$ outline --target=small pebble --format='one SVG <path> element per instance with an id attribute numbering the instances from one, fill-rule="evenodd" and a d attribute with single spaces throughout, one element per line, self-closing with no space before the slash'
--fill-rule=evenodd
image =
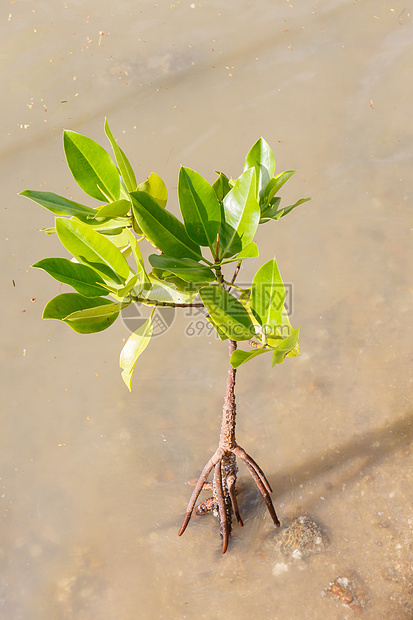
<path id="1" fill-rule="evenodd" d="M 330 582 L 328 588 L 322 592 L 322 596 L 329 595 L 327 596 L 339 598 L 343 605 L 348 607 L 357 613 L 360 613 L 364 608 L 367 603 L 368 598 L 363 585 L 360 579 L 355 572 L 348 572 Z"/>

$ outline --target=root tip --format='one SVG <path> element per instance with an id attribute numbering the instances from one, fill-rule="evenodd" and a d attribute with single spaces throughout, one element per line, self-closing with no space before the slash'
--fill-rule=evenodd
<path id="1" fill-rule="evenodd" d="M 178 536 L 181 536 L 185 531 L 191 517 L 191 513 L 186 513 L 182 524 L 180 529 L 178 533 Z"/>

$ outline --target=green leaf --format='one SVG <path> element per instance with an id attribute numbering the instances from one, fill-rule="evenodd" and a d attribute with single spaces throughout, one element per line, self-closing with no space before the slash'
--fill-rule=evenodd
<path id="1" fill-rule="evenodd" d="M 112 201 L 119 200 L 120 194 L 120 183 L 119 174 L 117 169 L 109 155 L 105 149 L 93 140 L 87 137 L 73 131 L 65 130 L 63 136 L 64 148 L 68 166 L 72 173 L 74 178 L 83 191 L 90 196 L 104 202 L 108 202 L 107 196 Z"/>
<path id="2" fill-rule="evenodd" d="M 251 148 L 246 157 L 244 165 L 244 172 L 250 168 L 255 167 L 257 178 L 257 196 L 260 196 L 274 174 L 276 165 L 273 153 L 267 142 L 261 137 Z"/>
<path id="3" fill-rule="evenodd" d="M 247 351 L 237 349 L 232 353 L 230 358 L 230 362 L 233 368 L 237 368 L 241 365 L 258 356 L 264 353 L 271 351 L 271 348 L 260 348 Z"/>
<path id="4" fill-rule="evenodd" d="M 286 338 L 273 350 L 272 363 L 272 367 L 283 362 L 286 356 L 290 353 L 296 348 L 298 343 L 299 337 L 300 328 L 298 327 Z"/>
<path id="5" fill-rule="evenodd" d="M 221 264 L 227 264 L 240 261 L 247 258 L 253 258 L 259 256 L 259 252 L 257 244 L 255 242 L 251 242 L 246 245 L 244 249 L 233 257 L 233 258 L 222 261 Z"/>
<path id="6" fill-rule="evenodd" d="M 304 198 L 299 200 L 295 203 L 294 204 L 284 208 L 280 209 L 272 219 L 276 219 L 277 220 L 291 212 L 293 209 L 302 204 L 312 199 L 311 197 L 307 197 L 309 198 Z"/>
<path id="7" fill-rule="evenodd" d="M 185 291 L 189 285 L 194 289 L 198 288 L 198 290 L 203 286 L 205 286 L 205 282 L 198 282 L 186 281 L 165 269 L 157 269 L 154 267 L 151 272 L 151 276 L 157 278 L 163 282 L 167 282 L 169 285 L 174 284 L 178 291 Z"/>
<path id="8" fill-rule="evenodd" d="M 111 326 L 118 316 L 119 312 L 103 317 L 92 317 L 81 321 L 70 322 L 65 320 L 67 316 L 79 310 L 113 304 L 110 300 L 103 298 L 88 299 L 76 293 L 64 293 L 50 300 L 44 309 L 43 314 L 43 319 L 57 319 L 65 322 L 75 331 L 82 334 L 100 332 Z"/>
<path id="9" fill-rule="evenodd" d="M 239 177 L 231 191 L 225 197 L 223 203 L 224 219 L 220 233 L 220 258 L 225 258 L 230 257 L 244 249 L 253 239 L 260 219 L 260 210 L 256 195 L 256 191 L 255 187 L 256 181 L 255 168 L 250 168 Z"/>
<path id="10" fill-rule="evenodd" d="M 131 202 L 125 199 L 121 199 L 104 205 L 95 210 L 95 216 L 99 218 L 103 217 L 106 218 L 114 218 L 127 216 L 127 215 L 131 209 Z"/>
<path id="11" fill-rule="evenodd" d="M 215 280 L 215 275 L 212 270 L 189 258 L 176 259 L 165 255 L 158 255 L 154 254 L 149 256 L 149 261 L 154 268 L 166 270 L 178 276 L 183 280 L 187 282 L 211 282 Z"/>
<path id="12" fill-rule="evenodd" d="M 116 161 L 118 165 L 120 173 L 124 181 L 126 187 L 129 192 L 133 191 L 137 189 L 137 184 L 134 172 L 131 165 L 122 149 L 118 145 L 110 129 L 107 119 L 105 117 L 105 123 L 104 127 L 106 135 L 110 141 Z"/>
<path id="13" fill-rule="evenodd" d="M 281 201 L 281 197 L 277 197 L 272 200 L 271 204 L 268 204 L 261 209 L 260 224 L 265 223 L 271 219 L 276 215 Z"/>
<path id="14" fill-rule="evenodd" d="M 242 304 L 232 295 L 225 290 L 218 286 L 208 286 L 201 289 L 199 293 L 202 301 L 212 319 L 213 324 L 217 325 L 231 340 L 248 340 L 255 335 L 254 327 L 248 313 Z"/>
<path id="15" fill-rule="evenodd" d="M 101 234 L 93 230 L 87 225 L 75 220 L 69 220 L 60 218 L 56 218 L 56 232 L 63 246 L 79 261 L 88 265 L 100 273 L 104 278 L 108 279 L 116 284 L 123 284 L 129 276 L 129 266 L 126 260 L 117 247 Z"/>
<path id="16" fill-rule="evenodd" d="M 264 204 L 270 203 L 273 198 L 284 184 L 296 171 L 294 170 L 290 170 L 279 174 L 272 178 L 270 180 L 267 184 L 263 193 L 263 200 Z"/>
<path id="17" fill-rule="evenodd" d="M 191 258 L 198 260 L 202 258 L 200 247 L 191 240 L 188 235 L 183 224 L 172 214 L 162 208 L 154 198 L 147 193 L 138 191 L 131 193 L 134 214 L 138 224 L 147 238 L 157 247 L 166 254 L 178 258 Z"/>
<path id="18" fill-rule="evenodd" d="M 265 223 L 271 220 L 278 221 L 282 217 L 290 213 L 293 209 L 302 204 L 312 199 L 310 198 L 299 199 L 296 203 L 287 207 L 279 209 L 280 198 L 273 199 L 273 205 L 268 208 L 267 210 L 263 211 L 260 223 Z"/>
<path id="19" fill-rule="evenodd" d="M 221 209 L 214 190 L 210 184 L 197 172 L 186 167 L 180 167 L 178 186 L 178 192 L 180 207 L 186 230 L 190 238 L 199 245 L 204 246 L 209 246 L 213 252 L 215 251 L 216 241 L 221 225 Z"/>
<path id="20" fill-rule="evenodd" d="M 120 366 L 123 370 L 122 375 L 121 376 L 129 390 L 131 391 L 131 383 L 134 370 L 138 359 L 149 343 L 153 330 L 151 317 L 143 325 L 130 336 L 123 348 L 120 357 Z"/>
<path id="21" fill-rule="evenodd" d="M 213 326 L 217 333 L 220 340 L 223 341 L 228 340 L 228 337 L 212 319 L 210 315 L 206 315 L 208 316 L 206 317 L 209 323 Z"/>
<path id="22" fill-rule="evenodd" d="M 167 188 L 164 182 L 156 173 L 152 172 L 149 176 L 147 180 L 138 185 L 138 190 L 143 191 L 148 193 L 157 201 L 160 206 L 164 208 L 166 207 L 168 195 Z"/>
<path id="23" fill-rule="evenodd" d="M 65 317 L 65 321 L 81 321 L 84 319 L 99 319 L 107 317 L 120 312 L 124 308 L 128 306 L 131 303 L 129 302 L 110 302 L 108 305 L 107 303 L 91 308 L 87 308 L 75 311 L 71 313 Z"/>
<path id="24" fill-rule="evenodd" d="M 104 229 L 101 231 L 101 234 L 107 235 L 112 243 L 119 249 L 120 249 L 123 255 L 124 253 L 124 249 L 129 246 L 129 242 L 128 233 L 129 229 L 125 227 L 117 231 L 110 231 L 109 235 Z"/>
<path id="25" fill-rule="evenodd" d="M 87 225 L 90 230 L 99 231 L 102 235 L 111 236 L 115 236 L 121 234 L 124 229 L 131 224 L 130 218 L 125 218 L 106 218 L 99 220 L 98 218 L 92 219 L 80 220 Z M 76 217 L 76 221 L 80 218 Z"/>
<path id="26" fill-rule="evenodd" d="M 227 176 L 223 173 L 216 172 L 219 175 L 212 185 L 215 192 L 217 198 L 220 203 L 222 203 L 223 199 L 232 188 L 230 181 Z"/>
<path id="27" fill-rule="evenodd" d="M 268 345 L 272 347 L 278 346 L 280 340 L 284 339 L 290 335 L 293 330 L 285 305 L 282 312 L 282 318 L 280 323 L 278 327 L 274 326 L 271 333 L 266 333 L 266 340 Z"/>
<path id="28" fill-rule="evenodd" d="M 109 291 L 118 301 L 123 301 L 126 296 L 134 289 L 139 280 L 140 276 L 136 274 L 130 278 L 127 282 L 124 287 L 119 288 L 115 288 L 110 286 L 106 284 L 104 285 L 108 293 Z"/>
<path id="29" fill-rule="evenodd" d="M 170 272 L 170 271 L 154 268 L 153 268 L 151 272 L 151 276 L 155 277 L 164 282 L 175 285 L 178 291 L 186 292 L 189 286 L 191 290 L 199 290 L 203 286 L 205 286 L 205 282 L 197 282 L 189 280 L 186 281 Z"/>
<path id="30" fill-rule="evenodd" d="M 244 248 L 235 258 L 239 260 L 247 258 L 251 258 L 258 257 L 259 255 L 259 250 L 257 244 L 254 242 L 249 242 Z"/>
<path id="31" fill-rule="evenodd" d="M 105 281 L 92 269 L 82 264 L 73 262 L 65 258 L 45 258 L 34 264 L 33 267 L 42 269 L 58 281 L 72 286 L 77 292 L 86 297 L 92 297 L 106 296 L 108 292 L 97 283 Z"/>
<path id="32" fill-rule="evenodd" d="M 283 312 L 285 297 L 285 290 L 275 257 L 262 266 L 255 275 L 252 282 L 252 287 L 250 301 L 250 307 L 256 319 L 262 327 L 264 337 L 275 333 L 276 328 L 280 326 L 283 320 Z"/>
<path id="33" fill-rule="evenodd" d="M 61 216 L 75 216 L 83 218 L 87 216 L 96 216 L 96 211 L 94 209 L 67 199 L 51 192 L 25 190 L 19 193 L 20 195 L 25 196 L 44 207 L 56 215 Z"/>
<path id="34" fill-rule="evenodd" d="M 150 290 L 143 290 L 139 295 L 140 299 L 146 301 L 150 304 L 160 305 L 164 304 L 168 305 L 179 304 L 187 304 L 192 303 L 198 293 L 198 288 L 188 283 L 184 291 L 180 290 L 173 284 L 169 284 L 151 275 L 148 275 L 151 286 Z"/>
<path id="35" fill-rule="evenodd" d="M 136 263 L 137 269 L 137 273 L 140 277 L 142 285 L 145 289 L 149 290 L 151 286 L 150 281 L 145 269 L 143 257 L 137 240 L 132 231 L 128 229 L 127 232 L 129 243 Z"/>

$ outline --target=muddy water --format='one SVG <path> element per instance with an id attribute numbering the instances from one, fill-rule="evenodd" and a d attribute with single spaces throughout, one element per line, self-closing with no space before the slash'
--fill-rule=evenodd
<path id="1" fill-rule="evenodd" d="M 357 612 L 341 603 L 351 599 L 325 594 L 331 581 L 354 574 L 363 590 L 363 618 L 413 618 L 412 518 L 411 295 L 411 203 L 413 7 L 401 2 L 255 2 L 239 1 L 192 3 L 77 1 L 3 3 L 0 56 L 3 67 L 1 167 L 2 173 L 2 406 L 0 472 L 2 523 L 0 543 L 0 617 L 8 620 L 67 619 L 226 618 L 350 618 Z M 120 323 L 100 335 L 81 337 L 60 324 L 40 321 L 44 302 L 60 291 L 56 282 L 28 267 L 45 255 L 63 255 L 57 241 L 36 231 L 53 221 L 46 212 L 15 195 L 24 188 L 39 188 L 82 198 L 63 162 L 61 135 L 63 127 L 83 132 L 104 143 L 103 120 L 106 115 L 142 180 L 155 169 L 171 188 L 171 209 L 176 209 L 174 191 L 179 164 L 190 165 L 211 180 L 217 168 L 237 176 L 248 148 L 262 134 L 274 148 L 279 171 L 293 168 L 299 171 L 284 189 L 285 201 L 312 195 L 314 200 L 278 223 L 262 227 L 259 233 L 262 261 L 276 253 L 284 279 L 294 286 L 292 324 L 302 326 L 301 356 L 271 371 L 261 357 L 238 372 L 239 442 L 264 466 L 273 487 L 275 505 L 285 528 L 294 517 L 305 515 L 320 526 L 329 542 L 313 555 L 276 556 L 277 536 L 247 473 L 241 468 L 243 529 L 235 528 L 228 554 L 221 556 L 217 524 L 212 516 L 192 523 L 182 539 L 176 535 L 190 491 L 188 484 L 216 448 L 227 361 L 226 347 L 206 335 L 184 337 L 191 317 L 177 317 L 172 328 L 149 346 L 137 371 L 132 394 L 126 392 L 118 371 L 118 356 L 126 331 Z M 257 267 L 247 264 L 241 275 L 246 283 Z"/>

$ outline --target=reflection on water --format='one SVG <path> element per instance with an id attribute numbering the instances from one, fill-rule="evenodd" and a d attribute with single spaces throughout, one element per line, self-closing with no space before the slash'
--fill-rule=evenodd
<path id="1" fill-rule="evenodd" d="M 8 99 L 3 99 L 2 163 L 4 192 L 3 325 L 3 401 L 0 468 L 3 523 L 0 547 L 0 617 L 5 619 L 190 618 L 352 618 L 349 589 L 357 590 L 367 618 L 413 618 L 412 582 L 411 457 L 412 423 L 409 332 L 411 247 L 407 208 L 411 192 L 410 58 L 412 53 L 412 15 L 400 2 L 375 5 L 329 0 L 321 6 L 305 3 L 246 2 L 178 3 L 69 1 L 60 5 L 41 0 L 35 4 L 11 2 L 2 25 L 1 57 Z M 313 201 L 277 224 L 261 227 L 262 262 L 276 253 L 284 280 L 294 284 L 294 325 L 302 325 L 301 356 L 271 371 L 261 358 L 238 375 L 239 440 L 268 473 L 283 531 L 292 523 L 314 523 L 313 530 L 326 532 L 326 543 L 317 554 L 278 557 L 280 531 L 272 527 L 261 498 L 241 464 L 240 502 L 245 528 L 234 527 L 229 553 L 222 558 L 217 523 L 211 515 L 192 522 L 181 540 L 176 534 L 190 493 L 188 484 L 216 448 L 225 380 L 227 353 L 224 345 L 205 335 L 185 337 L 186 319 L 178 315 L 172 328 L 150 345 L 137 372 L 132 395 L 126 394 L 116 362 L 126 332 L 120 323 L 101 335 L 82 338 L 59 324 L 40 321 L 42 306 L 57 290 L 54 282 L 27 267 L 45 255 L 62 254 L 57 242 L 36 232 L 51 221 L 47 213 L 14 195 L 30 186 L 81 198 L 62 161 L 61 134 L 63 127 L 85 132 L 103 143 L 103 121 L 105 114 L 142 180 L 154 169 L 166 179 L 173 209 L 179 163 L 192 166 L 212 181 L 214 168 L 239 175 L 246 150 L 262 134 L 275 149 L 278 170 L 297 168 L 297 174 L 285 187 L 285 200 L 311 194 Z M 253 261 L 242 272 L 246 282 L 257 268 Z"/>

